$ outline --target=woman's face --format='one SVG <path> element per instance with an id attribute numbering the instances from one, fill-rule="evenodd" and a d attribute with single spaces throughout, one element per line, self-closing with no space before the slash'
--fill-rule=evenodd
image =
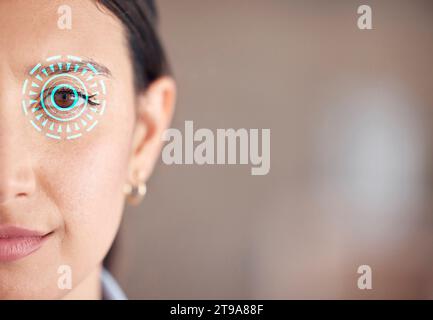
<path id="1" fill-rule="evenodd" d="M 0 228 L 11 226 L 33 230 L 45 235 L 40 246 L 35 246 L 36 251 L 20 258 L 22 244 L 6 246 L 6 250 L 17 250 L 18 256 L 11 255 L 0 248 L 0 298 L 58 298 L 67 296 L 70 291 L 59 288 L 60 266 L 68 266 L 72 272 L 72 291 L 77 287 L 86 285 L 87 278 L 98 273 L 98 269 L 112 242 L 118 229 L 124 203 L 123 188 L 128 179 L 135 124 L 136 96 L 133 89 L 133 70 L 122 25 L 112 14 L 96 5 L 94 1 L 70 0 L 66 2 L 49 0 L 1 0 L 0 5 L 1 18 L 0 23 Z M 21 106 L 23 81 L 29 77 L 29 72 L 37 63 L 56 55 L 66 56 L 71 55 L 91 60 L 108 68 L 112 76 L 96 76 L 104 80 L 106 85 L 106 109 L 97 126 L 79 138 L 71 140 L 51 139 L 37 131 L 29 122 Z M 71 30 L 58 28 L 59 17 L 58 8 L 66 3 L 72 10 L 72 26 Z M 41 90 L 35 86 L 34 91 Z"/>

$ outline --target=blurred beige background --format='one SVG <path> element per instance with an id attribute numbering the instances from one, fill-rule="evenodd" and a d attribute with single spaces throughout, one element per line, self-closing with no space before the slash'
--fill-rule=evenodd
<path id="1" fill-rule="evenodd" d="M 433 1 L 385 0 L 376 1 L 202 0 L 160 0 L 161 31 L 178 83 L 179 97 L 173 127 L 183 130 L 185 120 L 194 120 L 194 128 L 271 128 L 271 170 L 267 176 L 250 176 L 250 165 L 201 166 L 195 165 L 168 166 L 160 162 L 148 185 L 148 193 L 141 207 L 127 209 L 117 245 L 117 254 L 113 270 L 129 297 L 146 299 L 235 298 L 433 298 L 432 144 L 430 139 L 433 128 Z M 368 3 L 373 9 L 373 30 L 363 32 L 357 28 L 357 6 Z M 357 289 L 357 267 L 364 264 L 371 266 L 373 273 L 373 290 Z"/>

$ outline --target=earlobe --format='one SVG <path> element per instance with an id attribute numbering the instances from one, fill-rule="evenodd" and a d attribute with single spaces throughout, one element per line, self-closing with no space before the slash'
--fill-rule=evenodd
<path id="1" fill-rule="evenodd" d="M 133 185 L 129 183 L 125 184 L 124 189 L 124 193 L 126 197 L 127 203 L 134 206 L 138 205 L 142 200 L 146 194 L 147 192 L 147 187 L 145 182 L 140 180 L 140 181 L 137 185 Z"/>
<path id="2" fill-rule="evenodd" d="M 169 126 L 171 122 L 174 110 L 176 91 L 175 83 L 171 77 L 162 77 L 151 84 L 146 91 L 140 94 L 137 98 L 137 112 L 136 121 L 132 144 L 131 158 L 129 172 L 129 183 L 136 185 L 148 179 L 159 156 L 162 146 L 162 135 Z M 143 181 L 137 181 L 138 172 L 140 172 L 140 178 Z"/>

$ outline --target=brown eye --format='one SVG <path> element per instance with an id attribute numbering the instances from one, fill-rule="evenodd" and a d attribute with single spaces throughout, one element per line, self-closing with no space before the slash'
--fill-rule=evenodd
<path id="1" fill-rule="evenodd" d="M 76 101 L 78 97 L 71 92 L 65 90 L 63 91 L 59 91 L 54 94 L 53 99 L 55 104 L 60 108 L 68 108 L 72 106 Z"/>

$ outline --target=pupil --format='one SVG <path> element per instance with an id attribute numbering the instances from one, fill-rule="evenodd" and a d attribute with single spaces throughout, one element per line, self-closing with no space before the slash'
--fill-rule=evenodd
<path id="1" fill-rule="evenodd" d="M 75 101 L 75 97 L 70 93 L 66 92 L 57 92 L 56 94 L 55 92 L 54 98 L 56 105 L 61 108 L 67 108 L 71 106 L 74 102 Z"/>

